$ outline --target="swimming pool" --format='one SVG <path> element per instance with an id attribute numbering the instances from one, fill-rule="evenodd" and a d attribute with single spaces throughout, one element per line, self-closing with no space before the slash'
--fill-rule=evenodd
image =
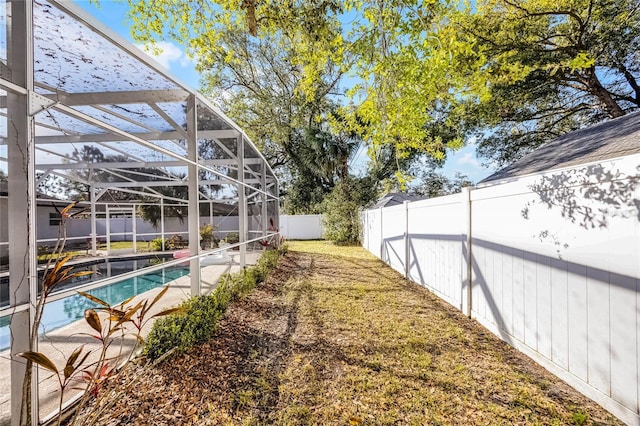
<path id="1" fill-rule="evenodd" d="M 189 273 L 189 269 L 184 267 L 168 267 L 161 270 L 124 280 L 86 292 L 97 297 L 111 305 L 115 305 L 131 297 L 161 286 L 168 282 L 172 281 Z M 46 333 L 83 318 L 85 309 L 96 308 L 97 304 L 78 294 L 46 304 L 40 327 L 40 333 Z M 9 348 L 10 342 L 10 332 L 9 328 L 10 316 L 0 318 L 0 351 Z M 99 276 L 98 280 L 106 277 Z"/>

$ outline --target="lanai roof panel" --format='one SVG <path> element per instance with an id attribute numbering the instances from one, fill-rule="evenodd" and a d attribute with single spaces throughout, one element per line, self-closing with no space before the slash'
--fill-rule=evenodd
<path id="1" fill-rule="evenodd" d="M 178 89 L 177 85 L 150 67 L 82 23 L 46 1 L 40 0 L 34 4 L 34 64 L 35 80 L 57 90 L 68 93 L 107 92 L 150 90 L 163 90 Z"/>
<path id="2" fill-rule="evenodd" d="M 104 132 L 101 128 L 76 118 L 72 117 L 54 109 L 48 109 L 37 114 L 36 113 L 35 119 L 38 126 L 59 131 L 62 135 L 87 134 L 96 134 Z"/>
<path id="3" fill-rule="evenodd" d="M 148 104 L 142 103 L 135 103 L 133 104 L 106 104 L 101 107 L 116 114 L 125 115 L 147 127 L 147 131 L 167 132 L 175 130 L 153 107 Z M 155 105 L 160 108 L 170 117 L 184 127 L 186 119 L 186 103 L 160 103 Z"/>

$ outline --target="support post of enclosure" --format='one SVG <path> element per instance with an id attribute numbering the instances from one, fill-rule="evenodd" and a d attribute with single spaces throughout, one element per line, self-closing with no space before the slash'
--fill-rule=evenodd
<path id="1" fill-rule="evenodd" d="M 164 207 L 164 198 L 160 198 L 160 222 L 161 230 L 160 228 L 161 234 L 161 250 L 164 251 L 166 250 L 165 245 L 165 228 Z"/>
<path id="2" fill-rule="evenodd" d="M 91 219 L 90 218 L 91 224 L 91 255 L 95 257 L 97 254 L 97 236 L 96 215 L 97 217 L 96 208 L 96 189 L 94 185 L 90 185 L 90 195 L 91 209 L 90 213 Z"/>
<path id="3" fill-rule="evenodd" d="M 133 204 L 132 209 L 132 230 L 133 252 L 137 254 L 137 212 L 136 214 L 137 209 L 135 204 Z"/>
<path id="4" fill-rule="evenodd" d="M 209 222 L 212 228 L 212 238 L 215 234 L 214 223 L 213 216 L 214 218 L 214 211 L 213 202 L 214 201 L 210 200 L 209 205 Z"/>
<path id="5" fill-rule="evenodd" d="M 274 191 L 276 199 L 275 200 L 275 216 L 274 220 L 275 228 L 279 230 L 280 230 L 280 204 L 279 187 L 279 183 L 276 179 L 274 186 Z M 280 238 L 280 236 L 277 237 Z"/>
<path id="6" fill-rule="evenodd" d="M 11 425 L 27 424 L 35 424 L 39 422 L 37 368 L 34 364 L 30 385 L 26 390 L 31 398 L 31 409 L 22 406 L 23 381 L 25 374 L 25 360 L 16 354 L 28 350 L 37 351 L 37 340 L 31 345 L 30 334 L 35 314 L 35 305 L 37 301 L 37 272 L 35 168 L 35 150 L 34 115 L 37 111 L 30 111 L 30 97 L 34 91 L 33 70 L 33 1 L 8 1 L 6 29 L 7 33 L 7 64 L 12 76 L 1 76 L 11 79 L 12 83 L 22 88 L 26 89 L 26 93 L 7 92 L 7 124 L 8 188 L 8 241 L 11 249 L 9 259 L 9 297 L 10 306 L 28 305 L 28 309 L 12 314 L 10 327 L 11 335 Z"/>
<path id="7" fill-rule="evenodd" d="M 199 254 L 200 246 L 199 235 L 199 202 L 198 179 L 198 168 L 196 164 L 190 163 L 188 166 L 188 195 L 189 193 L 188 210 L 189 248 L 191 257 Z M 187 146 L 188 159 L 197 164 L 198 155 L 197 136 L 197 103 L 195 95 L 191 95 L 187 102 L 187 131 L 188 135 Z M 192 296 L 200 295 L 201 291 L 200 284 L 200 258 L 195 258 L 190 261 L 191 293 Z"/>
<path id="8" fill-rule="evenodd" d="M 240 254 L 240 266 L 243 267 L 246 265 L 246 246 L 245 242 L 247 239 L 247 214 L 245 190 L 244 181 L 245 181 L 244 158 L 244 142 L 243 137 L 241 134 L 237 139 L 237 151 L 238 173 L 238 181 L 241 183 L 237 185 L 238 191 L 238 210 Z"/>
<path id="9" fill-rule="evenodd" d="M 267 206 L 267 201 L 268 199 L 266 193 L 263 192 L 261 195 L 261 212 L 263 237 L 267 235 L 269 226 L 269 222 Z M 266 163 L 263 162 L 261 166 L 260 187 L 261 191 L 266 191 Z"/>

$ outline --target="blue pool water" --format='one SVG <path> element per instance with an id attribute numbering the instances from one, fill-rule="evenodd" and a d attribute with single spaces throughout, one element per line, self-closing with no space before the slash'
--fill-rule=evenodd
<path id="1" fill-rule="evenodd" d="M 90 294 L 108 303 L 113 306 L 131 297 L 145 292 L 165 284 L 189 273 L 189 269 L 182 267 L 169 267 L 162 270 L 123 280 L 107 286 L 87 291 Z M 97 304 L 80 295 L 76 294 L 53 302 L 46 303 L 40 328 L 41 333 L 48 332 L 83 318 L 85 310 L 98 307 Z M 0 351 L 9 348 L 10 342 L 10 332 L 9 327 L 10 317 L 1 317 L 0 322 Z"/>

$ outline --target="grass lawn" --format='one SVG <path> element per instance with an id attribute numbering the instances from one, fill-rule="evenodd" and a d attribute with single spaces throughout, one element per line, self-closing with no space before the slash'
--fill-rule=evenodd
<path id="1" fill-rule="evenodd" d="M 338 247 L 326 242 L 290 242 L 290 251 L 267 282 L 229 309 L 213 340 L 140 375 L 140 382 L 128 392 L 107 421 L 111 424 L 204 424 L 254 425 L 269 424 L 292 425 L 512 425 L 620 424 L 607 412 L 460 313 L 417 285 L 411 283 L 359 247 Z"/>

